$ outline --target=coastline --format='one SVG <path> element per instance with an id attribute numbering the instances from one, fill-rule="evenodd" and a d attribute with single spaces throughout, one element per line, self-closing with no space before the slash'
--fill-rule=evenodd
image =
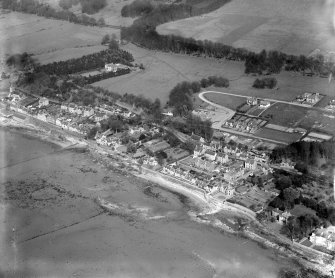
<path id="1" fill-rule="evenodd" d="M 238 217 L 249 218 L 244 211 L 232 206 L 228 203 L 224 204 L 220 204 L 212 199 L 206 198 L 206 195 L 166 179 L 160 175 L 145 171 L 146 173 L 136 174 L 138 173 L 130 173 L 133 175 L 140 178 L 154 183 L 161 187 L 181 194 L 192 200 L 195 205 L 202 213 L 191 215 L 197 222 L 201 222 L 206 224 L 210 224 L 219 229 L 232 234 L 239 235 L 239 232 L 230 228 L 220 221 L 216 219 L 208 220 L 199 218 L 199 216 L 212 216 L 219 212 L 223 213 L 227 212 L 236 214 Z M 40 127 L 29 124 L 30 125 L 0 116 L 0 128 L 7 128 L 11 131 L 18 132 L 24 135 L 29 136 L 35 139 L 54 144 L 62 148 L 74 147 L 79 144 L 80 147 L 86 146 L 92 154 L 94 151 L 98 156 L 97 162 L 105 162 L 111 166 L 110 158 L 106 157 L 102 151 L 78 139 L 68 136 L 64 136 L 63 140 L 56 138 L 49 132 Z M 273 241 L 262 237 L 250 231 L 248 231 L 243 234 L 249 240 L 251 240 L 274 250 L 277 250 L 281 253 L 293 259 L 298 250 L 286 249 Z M 312 262 L 307 261 L 303 258 L 299 258 L 298 261 L 301 261 L 303 265 L 317 270 L 322 273 L 327 274 L 331 273 L 329 268 L 320 260 Z M 121 159 L 116 156 L 112 156 L 115 161 L 123 163 Z M 123 169 L 119 169 L 124 175 L 128 174 Z M 112 167 L 116 170 L 118 167 Z"/>

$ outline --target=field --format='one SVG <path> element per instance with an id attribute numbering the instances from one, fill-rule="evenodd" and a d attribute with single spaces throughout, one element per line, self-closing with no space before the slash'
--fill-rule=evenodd
<path id="1" fill-rule="evenodd" d="M 121 47 L 132 53 L 135 59 L 135 63 L 143 63 L 145 70 L 114 78 L 107 79 L 93 84 L 103 87 L 111 91 L 122 93 L 131 93 L 144 96 L 152 99 L 159 98 L 164 105 L 168 99 L 170 90 L 178 83 L 184 81 L 198 81 L 202 78 L 212 75 L 225 76 L 230 79 L 235 79 L 243 74 L 243 64 L 235 62 L 231 62 L 217 61 L 210 59 L 182 55 L 151 51 L 137 47 L 131 44 Z"/>
<path id="2" fill-rule="evenodd" d="M 335 41 L 332 32 L 332 13 L 333 5 L 331 1 L 319 1 L 307 0 L 303 1 L 295 0 L 284 0 L 280 1 L 272 0 L 256 0 L 252 1 L 244 0 L 234 0 L 213 12 L 204 15 L 162 24 L 156 28 L 160 34 L 174 34 L 202 40 L 209 40 L 235 46 L 249 49 L 257 52 L 263 49 L 272 50 L 274 49 L 291 54 L 308 54 L 317 48 L 323 51 L 332 51 L 335 45 Z"/>
<path id="3" fill-rule="evenodd" d="M 267 117 L 270 121 L 271 125 L 272 124 L 280 125 L 288 127 L 292 127 L 296 126 L 299 122 L 301 120 L 306 116 L 308 109 L 308 108 L 296 106 L 280 103 L 276 103 L 265 111 L 262 115 L 262 117 Z"/>
<path id="4" fill-rule="evenodd" d="M 18 53 L 26 52 L 34 54 L 39 62 L 68 59 L 72 57 L 75 57 L 94 52 L 102 47 L 100 45 L 102 37 L 106 34 L 116 33 L 117 35 L 118 30 L 109 28 L 104 28 L 84 26 L 70 23 L 65 21 L 49 19 L 33 15 L 12 12 L 10 13 L 2 13 L 0 16 L 0 42 L 1 48 L 0 52 L 1 60 L 7 55 Z"/>
<path id="5" fill-rule="evenodd" d="M 301 134 L 297 133 L 291 133 L 275 130 L 274 129 L 262 128 L 253 135 L 255 135 L 266 139 L 275 140 L 287 143 L 291 143 L 296 141 L 300 139 L 301 138 Z"/>
<path id="6" fill-rule="evenodd" d="M 299 124 L 300 127 L 308 129 L 308 127 L 313 127 L 314 129 L 324 133 L 329 134 L 335 135 L 335 122 L 334 115 L 330 115 L 331 117 L 330 116 L 329 118 L 329 113 L 324 113 L 317 111 L 310 111 L 312 110 L 308 111 L 307 115 Z"/>
<path id="7" fill-rule="evenodd" d="M 206 99 L 217 104 L 224 106 L 235 111 L 236 111 L 237 107 L 241 105 L 246 102 L 246 98 L 242 97 L 238 97 L 226 95 L 215 93 L 208 93 L 204 94 L 204 96 Z"/>

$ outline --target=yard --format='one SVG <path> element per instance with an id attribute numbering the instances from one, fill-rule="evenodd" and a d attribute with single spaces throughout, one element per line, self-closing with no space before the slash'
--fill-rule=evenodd
<path id="1" fill-rule="evenodd" d="M 314 129 L 327 134 L 335 135 L 335 121 L 334 114 L 324 113 L 317 111 L 310 111 L 312 110 L 308 111 L 307 115 L 299 124 L 300 127 L 305 128 L 314 128 Z"/>
<path id="2" fill-rule="evenodd" d="M 293 127 L 298 124 L 300 120 L 301 120 L 307 115 L 308 109 L 308 108 L 296 106 L 291 105 L 282 103 L 277 103 L 273 105 L 262 114 L 262 117 L 269 119 L 270 123 L 273 124 L 280 125 L 288 127 Z"/>
<path id="3" fill-rule="evenodd" d="M 255 135 L 256 136 L 267 139 L 274 140 L 289 144 L 290 143 L 297 141 L 301 138 L 302 135 L 298 133 L 290 133 L 276 130 L 272 129 L 264 128 L 262 128 L 256 132 Z"/>

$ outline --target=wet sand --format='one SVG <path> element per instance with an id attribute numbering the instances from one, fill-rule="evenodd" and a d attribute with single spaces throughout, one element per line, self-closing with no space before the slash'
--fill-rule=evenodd
<path id="1" fill-rule="evenodd" d="M 24 277 L 221 277 L 229 278 L 238 277 L 276 277 L 280 268 L 290 264 L 287 260 L 277 256 L 272 250 L 263 249 L 253 242 L 227 234 L 214 227 L 191 220 L 190 214 L 195 214 L 199 212 L 195 204 L 191 200 L 136 177 L 109 170 L 93 161 L 90 154 L 77 151 L 61 151 L 59 146 L 33 139 L 0 129 L 0 157 L 5 158 L 1 160 L 0 222 L 0 270 L 8 277 L 17 277 L 20 273 Z M 95 201 L 99 197 L 113 204 L 114 209 L 109 212 L 104 211 Z"/>

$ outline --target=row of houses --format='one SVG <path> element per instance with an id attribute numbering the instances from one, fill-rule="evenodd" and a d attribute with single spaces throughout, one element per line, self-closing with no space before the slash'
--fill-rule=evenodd
<path id="1" fill-rule="evenodd" d="M 270 107 L 271 104 L 270 101 L 265 100 L 263 99 L 259 99 L 255 97 L 248 97 L 247 100 L 247 104 L 251 106 L 255 106 L 258 105 L 260 109 L 265 109 L 269 107 Z"/>

